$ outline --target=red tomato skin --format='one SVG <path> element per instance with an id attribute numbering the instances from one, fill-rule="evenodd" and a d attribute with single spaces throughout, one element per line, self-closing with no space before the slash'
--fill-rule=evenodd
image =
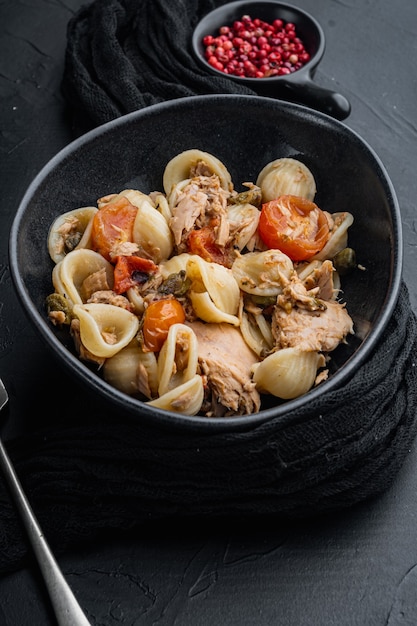
<path id="1" fill-rule="evenodd" d="M 146 259 L 135 255 L 129 256 L 117 256 L 114 272 L 114 291 L 118 294 L 125 293 L 128 289 L 137 285 L 142 284 L 148 280 L 152 274 L 155 274 L 158 268 L 152 260 Z"/>
<path id="2" fill-rule="evenodd" d="M 223 248 L 216 244 L 212 227 L 208 226 L 191 231 L 188 237 L 187 244 L 188 250 L 191 254 L 195 254 L 203 258 L 205 261 L 217 263 L 225 266 L 230 267 L 235 257 L 234 257 L 229 249 Z"/>
<path id="3" fill-rule="evenodd" d="M 92 245 L 93 249 L 101 254 L 107 261 L 112 261 L 112 251 L 118 243 L 131 242 L 133 237 L 133 227 L 138 209 L 130 203 L 127 198 L 122 196 L 116 200 L 108 203 L 97 211 L 93 218 L 92 229 Z"/>
<path id="4" fill-rule="evenodd" d="M 230 268 L 235 258 L 234 251 L 228 247 L 218 245 L 215 240 L 215 230 L 220 221 L 218 218 L 212 218 L 209 224 L 199 229 L 192 230 L 188 235 L 187 244 L 188 251 L 201 257 L 206 261 L 220 264 Z"/>
<path id="5" fill-rule="evenodd" d="M 262 241 L 271 249 L 279 249 L 295 262 L 308 260 L 320 251 L 328 240 L 329 230 L 328 220 L 324 212 L 313 202 L 297 196 L 286 195 L 276 199 L 262 205 L 258 229 Z M 299 229 L 292 237 L 291 227 Z"/>
<path id="6" fill-rule="evenodd" d="M 171 326 L 176 323 L 183 323 L 185 320 L 185 312 L 183 307 L 177 299 L 173 298 L 157 300 L 150 303 L 144 313 L 142 326 L 143 344 L 142 348 L 144 352 L 159 352 L 164 344 Z"/>

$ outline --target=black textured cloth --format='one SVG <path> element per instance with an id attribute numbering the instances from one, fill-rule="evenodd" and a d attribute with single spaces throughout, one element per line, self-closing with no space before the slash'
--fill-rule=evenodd
<path id="1" fill-rule="evenodd" d="M 165 100 L 194 95 L 216 93 L 232 93 L 255 94 L 251 89 L 238 84 L 225 76 L 208 76 L 207 72 L 200 68 L 194 57 L 190 43 L 193 30 L 199 20 L 212 9 L 226 2 L 219 0 L 132 0 L 99 0 L 81 9 L 69 23 L 68 28 L 65 67 L 62 88 L 77 127 L 82 130 L 107 122 L 119 116 Z"/>
<path id="2" fill-rule="evenodd" d="M 196 516 L 276 516 L 281 519 L 299 519 L 351 506 L 387 489 L 410 451 L 417 429 L 417 320 L 411 308 L 407 288 L 403 283 L 397 305 L 380 342 L 368 360 L 342 389 L 330 391 L 301 409 L 289 411 L 284 417 L 272 419 L 245 432 L 233 433 L 203 433 L 163 430 L 134 418 L 107 416 L 94 406 L 85 408 L 86 424 L 43 429 L 10 442 L 8 446 L 20 477 L 51 545 L 58 552 L 101 533 L 132 529 L 151 520 Z M 4 486 L 0 485 L 0 572 L 18 566 L 25 557 L 27 543 L 20 534 L 15 512 Z"/>
<path id="3" fill-rule="evenodd" d="M 417 431 L 417 320 L 411 308 L 407 286 L 402 284 L 397 305 L 380 341 L 367 361 L 342 389 L 327 391 L 308 405 L 238 433 L 196 432 L 164 429 L 128 416 L 103 413 L 95 403 L 83 408 L 83 423 L 50 425 L 7 443 L 18 473 L 51 546 L 57 554 L 79 542 L 110 532 L 133 530 L 140 525 L 170 518 L 242 516 L 272 516 L 282 519 L 299 519 L 348 507 L 382 492 L 390 485 L 409 452 Z M 128 112 L 168 99 L 192 94 L 238 92 L 238 86 L 226 78 L 210 77 L 198 69 L 189 47 L 190 32 L 200 17 L 220 3 L 213 0 L 163 0 L 145 1 L 99 0 L 81 9 L 69 23 L 63 90 L 78 128 L 98 125 Z M 0 483 L 0 573 L 20 566 L 24 561 L 28 546 L 4 483 Z M 159 55 L 158 46 L 171 51 L 172 55 Z"/>

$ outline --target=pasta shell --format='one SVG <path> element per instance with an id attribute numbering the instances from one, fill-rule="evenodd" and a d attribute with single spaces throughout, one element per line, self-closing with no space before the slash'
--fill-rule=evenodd
<path id="1" fill-rule="evenodd" d="M 202 405 L 204 397 L 204 389 L 202 377 L 197 374 L 181 385 L 169 391 L 165 394 L 154 400 L 147 402 L 147 404 L 154 407 L 187 415 L 196 415 L 200 409 Z"/>
<path id="2" fill-rule="evenodd" d="M 100 209 L 117 198 L 119 194 L 114 193 L 113 194 L 109 194 L 105 196 L 98 199 L 97 202 L 98 209 Z"/>
<path id="3" fill-rule="evenodd" d="M 158 393 L 159 396 L 163 395 L 172 389 L 188 381 L 196 374 L 198 362 L 198 346 L 196 336 L 192 329 L 185 325 L 180 323 L 171 325 L 167 338 L 164 343 L 158 357 L 158 380 L 159 378 Z"/>
<path id="4" fill-rule="evenodd" d="M 135 336 L 139 328 L 139 321 L 137 317 L 125 309 L 110 304 L 94 303 L 80 305 L 78 304 L 73 307 L 73 314 L 80 320 L 80 335 L 83 345 L 94 355 L 100 357 L 109 358 L 113 356 L 123 348 L 128 345 Z"/>
<path id="5" fill-rule="evenodd" d="M 294 270 L 293 264 L 290 258 L 279 250 L 270 249 L 262 252 L 250 252 L 239 257 L 234 262 L 231 269 L 235 279 L 240 289 L 245 292 L 253 295 L 272 296 L 280 294 L 282 291 L 283 280 L 287 280 Z"/>
<path id="6" fill-rule="evenodd" d="M 189 294 L 192 306 L 197 317 L 206 322 L 215 323 L 219 323 L 223 322 L 231 324 L 238 327 L 240 324 L 239 318 L 235 315 L 231 315 L 220 309 L 214 304 L 207 292 L 201 293 L 190 291 Z"/>
<path id="7" fill-rule="evenodd" d="M 161 214 L 166 220 L 168 224 L 170 219 L 171 219 L 172 215 L 166 196 L 160 193 L 155 195 L 155 207 Z"/>
<path id="8" fill-rule="evenodd" d="M 312 351 L 301 351 L 296 348 L 286 348 L 277 351 L 268 356 L 261 362 L 254 364 L 252 369 L 253 373 L 253 379 L 259 392 L 264 393 L 268 393 L 285 400 L 292 399 L 301 396 L 312 388 L 317 374 L 317 369 L 324 365 L 324 357 L 320 353 Z"/>
<path id="9" fill-rule="evenodd" d="M 92 219 L 94 215 L 98 210 L 97 207 L 88 206 L 78 208 L 67 212 L 60 215 L 55 219 L 50 228 L 47 241 L 49 254 L 52 260 L 56 263 L 62 260 L 67 253 L 78 248 L 86 248 L 90 247 Z"/>
<path id="10" fill-rule="evenodd" d="M 318 260 L 333 259 L 337 253 L 347 247 L 348 235 L 348 229 L 353 223 L 354 219 L 352 214 L 348 212 L 342 213 L 335 213 L 330 217 L 338 223 L 335 229 L 331 233 L 327 242 L 320 252 L 316 254 L 313 258 Z"/>
<path id="11" fill-rule="evenodd" d="M 165 193 L 169 196 L 174 186 L 185 179 L 192 178 L 192 171 L 199 162 L 203 162 L 208 168 L 212 174 L 219 176 L 221 187 L 227 191 L 231 191 L 233 187 L 231 176 L 224 164 L 218 158 L 207 152 L 202 151 L 198 149 L 192 149 L 181 152 L 171 159 L 166 165 L 163 176 L 163 186 Z"/>
<path id="12" fill-rule="evenodd" d="M 153 205 L 148 197 L 136 197 L 137 213 L 133 228 L 133 241 L 148 254 L 151 259 L 157 264 L 164 260 L 169 258 L 173 250 L 173 239 L 172 234 L 166 219 Z"/>
<path id="13" fill-rule="evenodd" d="M 129 395 L 133 395 L 138 393 L 137 376 L 137 372 L 139 364 L 139 346 L 135 347 L 128 345 L 113 356 L 107 359 L 103 366 L 103 373 L 104 379 L 114 387 Z"/>
<path id="14" fill-rule="evenodd" d="M 53 275 L 53 280 L 56 291 L 67 297 L 74 304 L 82 304 L 86 299 L 84 295 L 83 285 L 87 278 L 97 272 L 104 269 L 106 275 L 108 286 L 112 288 L 114 280 L 114 269 L 112 265 L 97 252 L 89 249 L 84 249 L 80 248 L 67 254 L 57 267 L 57 271 Z"/>
<path id="15" fill-rule="evenodd" d="M 66 291 L 60 276 L 61 270 L 62 261 L 60 261 L 54 265 L 52 272 L 52 282 L 56 293 L 60 294 L 67 297 Z"/>
<path id="16" fill-rule="evenodd" d="M 238 285 L 231 270 L 219 264 L 208 262 L 197 255 L 191 255 L 187 263 L 186 272 L 192 283 L 189 293 L 192 302 L 198 316 L 205 321 L 228 321 L 238 326 L 239 322 L 237 316 L 240 299 L 240 293 Z M 222 318 L 213 320 L 213 317 Z"/>
<path id="17" fill-rule="evenodd" d="M 172 217 L 173 211 L 177 205 L 179 201 L 184 188 L 191 183 L 191 179 L 187 178 L 182 180 L 177 183 L 173 184 L 171 190 L 167 196 L 168 207 Z"/>
<path id="18" fill-rule="evenodd" d="M 235 205 L 230 205 L 227 210 L 227 216 L 230 223 L 230 230 L 233 240 L 233 244 L 238 250 L 242 250 L 256 233 L 260 216 L 260 212 L 254 205 L 248 204 L 237 204 Z"/>
<path id="19" fill-rule="evenodd" d="M 325 262 L 316 259 L 304 264 L 300 264 L 296 269 L 298 277 L 304 284 L 307 288 L 306 282 L 310 275 L 314 275 L 315 271 L 320 269 L 326 263 L 331 263 L 332 271 L 332 275 L 333 293 L 330 297 L 327 293 L 325 298 L 323 295 L 323 293 L 320 289 L 319 297 L 328 300 L 336 300 L 341 288 L 341 284 L 340 277 L 337 271 L 335 271 L 334 267 L 330 260 L 324 261 Z"/>
<path id="20" fill-rule="evenodd" d="M 255 318 L 256 323 L 267 346 L 271 349 L 274 344 L 274 338 L 272 332 L 270 323 L 266 319 L 263 314 L 258 314 Z"/>
<path id="21" fill-rule="evenodd" d="M 157 361 L 155 353 L 151 352 L 144 352 L 140 348 L 139 362 L 140 360 L 140 366 L 146 373 L 150 396 L 155 397 L 157 396 L 158 388 L 158 370 Z M 143 394 L 145 392 L 142 390 Z"/>
<path id="22" fill-rule="evenodd" d="M 316 183 L 313 175 L 309 168 L 299 160 L 292 158 L 279 158 L 267 164 L 261 171 L 258 176 L 256 183 L 261 189 L 263 202 L 268 202 L 277 198 L 282 195 L 291 195 L 300 196 L 312 201 L 316 193 Z"/>
<path id="23" fill-rule="evenodd" d="M 105 380 L 114 387 L 129 395 L 142 394 L 151 399 L 157 395 L 158 381 L 157 364 L 156 355 L 152 352 L 144 353 L 137 342 L 133 341 L 128 345 L 111 357 L 106 359 L 103 368 L 103 375 Z"/>
<path id="24" fill-rule="evenodd" d="M 153 205 L 152 199 L 148 195 L 144 193 L 139 190 L 133 189 L 123 189 L 114 199 L 113 197 L 112 201 L 117 200 L 118 197 L 122 196 L 127 198 L 131 204 L 139 208 L 142 201 L 145 200 L 149 202 Z"/>
<path id="25" fill-rule="evenodd" d="M 132 287 L 127 290 L 126 295 L 129 301 L 133 307 L 134 312 L 138 315 L 142 315 L 145 309 L 145 303 L 144 298 L 136 287 Z"/>
<path id="26" fill-rule="evenodd" d="M 321 261 L 317 260 L 314 260 L 307 263 L 301 264 L 300 263 L 296 269 L 298 277 L 303 281 L 312 273 L 321 266 Z"/>
<path id="27" fill-rule="evenodd" d="M 166 261 L 161 262 L 159 267 L 161 274 L 164 279 L 168 278 L 169 275 L 178 273 L 181 271 L 186 271 L 188 262 L 192 255 L 188 253 L 181 253 L 183 254 L 173 256 L 172 258 Z"/>
<path id="28" fill-rule="evenodd" d="M 261 358 L 272 349 L 274 345 L 274 341 L 270 325 L 262 314 L 253 316 L 253 323 L 245 311 L 242 311 L 240 317 L 240 329 L 243 337 L 247 345 Z"/>

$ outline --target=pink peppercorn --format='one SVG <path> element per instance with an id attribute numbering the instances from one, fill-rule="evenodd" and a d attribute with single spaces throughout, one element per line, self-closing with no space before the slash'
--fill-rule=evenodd
<path id="1" fill-rule="evenodd" d="M 232 25 L 224 25 L 220 27 L 217 35 L 208 35 L 203 38 L 204 51 L 207 62 L 216 69 L 227 74 L 251 78 L 262 78 L 278 75 L 285 75 L 298 70 L 310 60 L 310 56 L 303 43 L 297 34 L 295 24 L 281 19 L 274 19 L 271 24 L 258 18 L 253 19 L 248 15 L 243 15 L 239 20 L 235 20 Z"/>

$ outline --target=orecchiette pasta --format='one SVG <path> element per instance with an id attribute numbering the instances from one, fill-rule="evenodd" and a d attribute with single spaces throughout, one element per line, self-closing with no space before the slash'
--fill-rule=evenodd
<path id="1" fill-rule="evenodd" d="M 339 301 L 341 283 L 333 259 L 347 248 L 348 230 L 354 219 L 350 213 L 324 212 L 316 205 L 309 209 L 317 191 L 313 174 L 303 162 L 289 157 L 278 158 L 262 167 L 255 183 L 242 183 L 247 190 L 239 193 L 235 189 L 228 169 L 218 158 L 197 148 L 179 153 L 168 162 L 163 174 L 163 191 L 134 189 L 110 190 L 96 201 L 97 206 L 83 207 L 59 215 L 50 227 L 47 244 L 53 265 L 51 281 L 55 292 L 46 297 L 49 320 L 56 325 L 68 324 L 79 358 L 96 364 L 105 381 L 122 392 L 137 397 L 153 408 L 191 416 L 226 417 L 260 411 L 264 395 L 273 395 L 279 403 L 300 396 L 327 377 L 326 364 L 333 349 L 347 341 L 354 328 L 345 304 Z M 290 196 L 299 203 L 280 202 Z M 285 246 L 273 245 L 270 241 L 285 242 Z M 275 230 L 272 239 L 265 230 Z M 315 247 L 308 248 L 311 237 Z M 268 204 L 268 218 L 263 210 Z"/>
<path id="2" fill-rule="evenodd" d="M 146 403 L 153 407 L 184 414 L 192 416 L 197 414 L 201 408 L 204 397 L 204 391 L 203 380 L 201 376 L 197 374 L 190 379 L 156 399 Z"/>
<path id="3" fill-rule="evenodd" d="M 175 388 L 193 378 L 197 372 L 198 360 L 198 348 L 197 339 L 192 329 L 185 325 L 177 323 L 172 325 L 169 329 L 166 340 L 159 354 L 158 363 L 158 393 L 160 396 Z"/>
<path id="4" fill-rule="evenodd" d="M 81 341 L 92 354 L 101 357 L 109 358 L 113 356 L 123 348 L 128 345 L 135 336 L 139 327 L 139 322 L 136 316 L 125 309 L 109 304 L 95 303 L 81 305 L 75 304 L 73 310 L 74 316 L 78 318 L 80 322 L 80 329 Z"/>
<path id="5" fill-rule="evenodd" d="M 325 364 L 323 355 L 313 351 L 301 351 L 296 348 L 284 348 L 273 353 L 268 356 L 262 361 L 253 367 L 253 377 L 258 389 L 262 392 L 270 393 L 282 399 L 286 400 L 298 397 L 311 389 L 317 374 L 317 369 Z"/>
<path id="6" fill-rule="evenodd" d="M 260 296 L 275 296 L 282 292 L 283 284 L 283 279 L 288 279 L 291 273 L 294 271 L 293 264 L 290 258 L 279 250 L 269 250 L 262 252 L 254 252 L 248 253 L 237 258 L 232 267 L 232 271 L 239 287 L 243 291 L 249 294 Z"/>
<path id="7" fill-rule="evenodd" d="M 59 264 L 55 278 L 54 286 L 58 293 L 60 293 L 61 288 L 63 292 L 73 304 L 81 304 L 87 301 L 90 294 L 98 289 L 91 284 L 88 288 L 87 282 L 98 284 L 99 282 L 101 288 L 112 288 L 113 284 L 113 266 L 97 252 L 87 249 L 77 249 L 67 254 Z"/>
<path id="8" fill-rule="evenodd" d="M 188 260 L 186 268 L 186 275 L 191 279 L 190 298 L 198 317 L 208 322 L 228 322 L 235 325 L 240 324 L 237 315 L 240 297 L 240 293 L 238 285 L 231 270 L 216 263 L 209 263 L 197 255 L 193 255 Z"/>
<path id="9" fill-rule="evenodd" d="M 144 250 L 148 257 L 158 263 L 170 257 L 173 249 L 173 238 L 166 219 L 151 203 L 146 197 L 141 197 L 135 204 L 138 208 L 137 214 L 133 228 L 133 241 L 138 244 L 139 248 Z"/>
<path id="10" fill-rule="evenodd" d="M 230 174 L 224 164 L 215 156 L 207 152 L 196 149 L 191 149 L 178 154 L 172 158 L 166 165 L 163 176 L 163 185 L 166 195 L 170 194 L 174 185 L 191 177 L 196 172 L 203 172 L 205 176 L 215 174 L 219 179 L 222 187 L 226 190 L 232 189 L 232 182 Z"/>
<path id="11" fill-rule="evenodd" d="M 256 183 L 261 189 L 263 201 L 267 202 L 276 198 L 282 195 L 291 195 L 300 196 L 309 200 L 313 200 L 316 193 L 316 184 L 313 174 L 307 166 L 298 160 L 293 158 L 281 158 L 268 163 L 261 171 L 258 176 Z"/>
<path id="12" fill-rule="evenodd" d="M 103 374 L 106 381 L 119 390 L 130 395 L 141 394 L 147 398 L 151 399 L 157 396 L 158 388 L 158 366 L 155 354 L 151 352 L 145 353 L 141 349 L 137 342 L 133 341 L 112 356 L 107 358 L 103 366 Z"/>
<path id="13" fill-rule="evenodd" d="M 331 220 L 334 222 L 334 226 L 328 241 L 319 253 L 316 254 L 314 258 L 320 260 L 329 259 L 333 259 L 337 253 L 347 247 L 348 233 L 348 229 L 353 223 L 353 216 L 349 213 L 334 213 Z"/>
<path id="14" fill-rule="evenodd" d="M 242 310 L 240 318 L 240 330 L 248 346 L 260 357 L 270 352 L 274 345 L 274 340 L 270 326 L 270 325 L 266 320 L 262 313 L 253 316 L 251 321 L 249 318 L 248 314 Z"/>
<path id="15" fill-rule="evenodd" d="M 162 276 L 166 279 L 169 275 L 176 274 L 182 271 L 186 273 L 188 262 L 192 256 L 188 253 L 181 253 L 183 254 L 176 255 L 166 261 L 161 262 L 159 266 Z"/>
<path id="16" fill-rule="evenodd" d="M 62 260 L 67 253 L 78 248 L 89 248 L 91 245 L 91 230 L 92 218 L 97 211 L 97 207 L 89 206 L 69 211 L 57 217 L 51 226 L 48 237 L 48 250 L 52 260 L 56 263 Z"/>

